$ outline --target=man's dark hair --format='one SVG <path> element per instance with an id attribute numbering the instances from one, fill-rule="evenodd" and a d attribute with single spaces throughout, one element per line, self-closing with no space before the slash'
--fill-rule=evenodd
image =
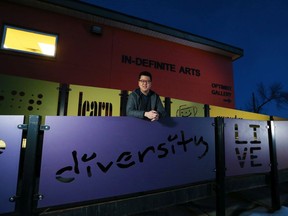
<path id="1" fill-rule="evenodd" d="M 152 74 L 150 72 L 146 71 L 141 71 L 143 72 L 140 72 L 138 79 L 139 80 L 140 80 L 141 76 L 148 76 L 152 82 Z"/>

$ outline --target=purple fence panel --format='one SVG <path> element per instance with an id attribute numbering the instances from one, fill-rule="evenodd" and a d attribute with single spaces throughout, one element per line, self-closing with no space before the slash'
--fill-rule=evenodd
<path id="1" fill-rule="evenodd" d="M 152 122 L 134 118 L 126 117 L 56 117 L 47 116 L 45 124 L 51 127 L 44 135 L 39 194 L 44 195 L 44 199 L 38 202 L 38 207 L 55 206 L 65 204 L 118 196 L 178 186 L 201 181 L 215 180 L 215 157 L 214 118 L 168 118 L 161 121 Z"/>
<path id="2" fill-rule="evenodd" d="M 238 175 L 269 172 L 270 170 L 269 142 L 268 137 L 268 132 L 267 121 L 240 120 L 242 119 L 225 119 L 225 132 L 224 130 L 225 138 L 225 148 L 226 170 L 226 176 L 233 176 Z"/>
<path id="3" fill-rule="evenodd" d="M 275 131 L 276 150 L 277 155 L 278 167 L 279 170 L 284 169 L 288 169 L 288 156 L 287 158 L 288 152 L 288 132 L 287 134 L 288 122 L 286 121 L 274 121 Z"/>
<path id="4" fill-rule="evenodd" d="M 20 154 L 22 139 L 22 131 L 16 127 L 20 124 L 23 124 L 24 116 L 12 116 L 6 115 L 8 116 L 0 116 L 0 170 L 1 174 L 0 183 L 0 214 L 5 213 L 13 212 L 15 209 L 15 203 L 10 202 L 9 198 L 16 195 L 17 183 L 19 167 Z"/>

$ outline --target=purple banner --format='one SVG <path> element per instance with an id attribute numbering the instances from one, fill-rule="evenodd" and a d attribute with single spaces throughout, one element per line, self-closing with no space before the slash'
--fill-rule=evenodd
<path id="1" fill-rule="evenodd" d="M 0 184 L 0 214 L 5 213 L 13 212 L 15 208 L 15 203 L 9 202 L 9 198 L 16 195 L 17 183 L 19 167 L 20 154 L 22 139 L 22 131 L 16 127 L 20 124 L 23 124 L 24 116 L 12 116 L 6 115 L 8 116 L 0 116 L 0 169 L 1 173 Z"/>
<path id="2" fill-rule="evenodd" d="M 47 116 L 45 124 L 51 127 L 45 132 L 44 137 L 40 179 L 40 186 L 39 193 L 44 195 L 44 199 L 38 202 L 38 207 L 55 206 L 65 204 L 112 197 L 166 188 L 215 179 L 215 144 L 213 118 L 168 118 L 161 121 L 152 122 L 130 117 L 55 117 Z"/>
<path id="3" fill-rule="evenodd" d="M 287 158 L 288 152 L 288 132 L 287 134 L 288 122 L 286 121 L 274 121 L 275 131 L 276 150 L 277 155 L 278 167 L 279 170 L 284 169 L 288 169 L 288 156 Z"/>
<path id="4" fill-rule="evenodd" d="M 264 173 L 270 171 L 270 164 L 268 132 L 267 122 L 265 121 L 239 120 L 241 119 L 225 119 L 225 147 L 226 169 L 226 176 L 231 176 L 247 174 L 258 173 Z"/>

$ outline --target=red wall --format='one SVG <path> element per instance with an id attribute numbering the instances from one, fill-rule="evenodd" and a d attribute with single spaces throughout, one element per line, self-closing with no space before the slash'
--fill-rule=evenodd
<path id="1" fill-rule="evenodd" d="M 234 108 L 234 99 L 232 60 L 227 57 L 166 41 L 126 31 L 107 26 L 99 25 L 103 27 L 103 32 L 101 36 L 90 33 L 90 26 L 99 24 L 63 15 L 10 4 L 0 2 L 0 25 L 7 24 L 50 33 L 55 33 L 59 35 L 56 58 L 51 60 L 26 54 L 17 54 L 12 52 L 0 51 L 0 73 L 15 75 L 57 82 L 127 90 L 132 90 L 137 87 L 138 73 L 143 70 L 151 71 L 153 75 L 153 84 L 152 88 L 162 96 L 225 107 Z M 172 67 L 165 70 L 157 69 L 152 66 L 123 63 L 121 60 L 123 55 L 128 56 L 135 60 L 148 61 L 167 63 Z M 194 75 L 179 72 L 182 68 L 194 69 Z M 227 102 L 228 98 L 232 102 Z"/>

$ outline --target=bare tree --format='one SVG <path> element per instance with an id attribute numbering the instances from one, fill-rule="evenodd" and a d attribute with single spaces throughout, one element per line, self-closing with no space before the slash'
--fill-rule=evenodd
<path id="1" fill-rule="evenodd" d="M 257 85 L 257 89 L 256 94 L 257 92 L 256 96 L 253 91 L 252 96 L 252 98 L 248 105 L 248 106 L 247 110 L 256 113 L 262 113 L 263 111 L 264 106 L 272 102 L 276 103 L 276 106 L 280 109 L 288 105 L 288 92 L 284 91 L 281 83 L 275 83 L 269 86 L 265 86 L 261 81 L 261 83 Z"/>

